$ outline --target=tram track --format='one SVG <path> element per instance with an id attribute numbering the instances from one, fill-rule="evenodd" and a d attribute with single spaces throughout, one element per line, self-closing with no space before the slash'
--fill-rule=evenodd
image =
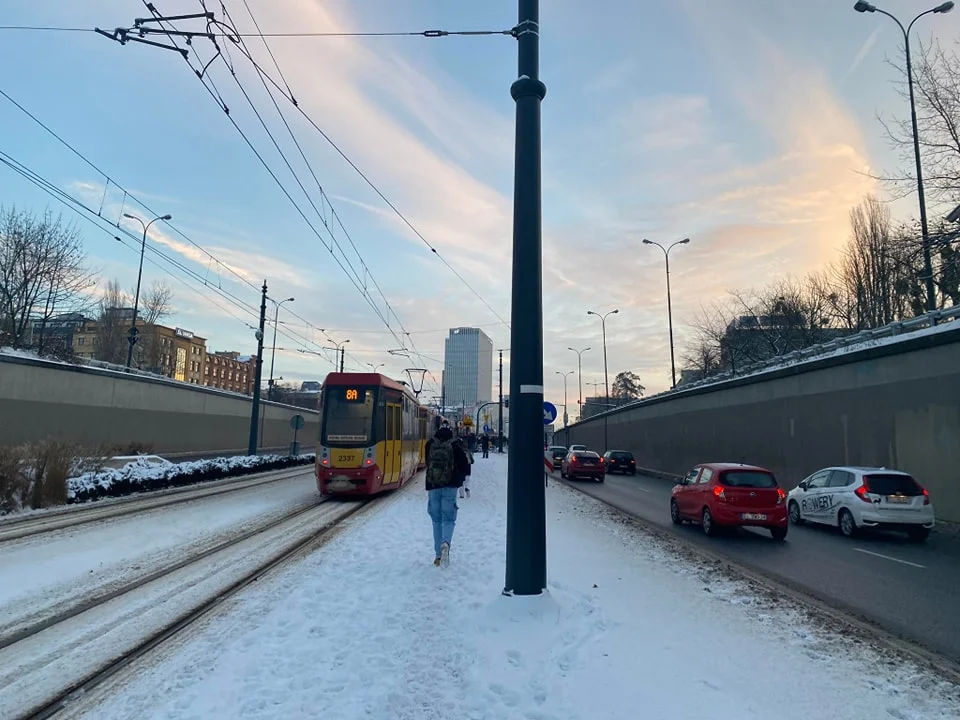
<path id="1" fill-rule="evenodd" d="M 0 521 L 0 543 L 71 528 L 94 522 L 115 518 L 241 491 L 313 473 L 313 465 L 305 465 L 246 476 L 228 478 L 208 483 L 159 491 L 55 510 L 36 515 Z"/>
<path id="2" fill-rule="evenodd" d="M 375 503 L 373 499 L 345 502 L 325 499 L 308 507 L 300 507 L 277 519 L 108 592 L 88 598 L 64 611 L 0 640 L 0 689 L 0 705 L 10 706 L 3 697 L 6 691 L 19 706 L 15 718 L 49 718 L 199 619 L 268 572 L 285 563 L 307 549 L 328 541 L 347 519 Z"/>

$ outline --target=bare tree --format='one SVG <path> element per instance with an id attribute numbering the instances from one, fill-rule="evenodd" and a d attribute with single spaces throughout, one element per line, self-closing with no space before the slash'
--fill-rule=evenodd
<path id="1" fill-rule="evenodd" d="M 161 343 L 159 334 L 156 330 L 156 325 L 173 312 L 173 301 L 174 297 L 172 289 L 166 282 L 154 280 L 146 291 L 141 297 L 141 310 L 139 316 L 144 325 L 135 348 L 135 355 L 138 367 L 158 368 L 161 363 Z"/>
<path id="2" fill-rule="evenodd" d="M 40 320 L 40 339 L 49 320 L 55 313 L 82 309 L 87 301 L 87 293 L 95 284 L 94 276 L 86 266 L 86 258 L 76 226 L 65 224 L 59 215 L 55 219 L 49 211 L 40 218 L 23 211 L 0 208 L 0 343 L 6 342 L 16 348 L 26 344 L 32 322 Z"/>
<path id="3" fill-rule="evenodd" d="M 955 204 L 960 198 L 960 57 L 955 50 L 946 50 L 935 40 L 929 45 L 920 44 L 917 52 L 913 53 L 912 62 L 919 141 L 923 166 L 924 183 L 927 197 L 935 202 Z M 899 198 L 916 191 L 915 162 L 912 126 L 909 116 L 886 121 L 881 117 L 881 122 L 891 143 L 900 153 L 905 169 L 889 174 L 883 178 Z M 906 84 L 905 58 L 901 53 L 901 59 L 891 63 L 902 73 L 901 94 L 908 102 L 909 89 Z"/>
<path id="4" fill-rule="evenodd" d="M 142 309 L 139 313 L 146 325 L 154 325 L 174 312 L 173 303 L 174 296 L 172 288 L 164 281 L 153 280 L 141 300 Z"/>
<path id="5" fill-rule="evenodd" d="M 132 297 L 126 294 L 121 288 L 119 281 L 109 280 L 100 301 L 99 314 L 97 320 L 97 333 L 95 339 L 95 356 L 98 360 L 122 365 L 125 361 L 128 343 L 127 334 L 129 327 L 129 319 L 123 311 L 132 305 Z"/>
<path id="6" fill-rule="evenodd" d="M 850 212 L 852 235 L 846 246 L 837 272 L 838 292 L 846 295 L 846 302 L 852 308 L 851 327 L 856 330 L 881 326 L 923 311 L 922 289 L 920 283 L 922 268 L 919 243 L 911 231 L 892 228 L 888 207 L 869 195 L 862 203 Z"/>

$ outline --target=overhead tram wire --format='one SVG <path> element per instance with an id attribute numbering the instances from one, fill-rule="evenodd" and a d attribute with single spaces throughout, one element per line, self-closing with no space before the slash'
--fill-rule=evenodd
<path id="1" fill-rule="evenodd" d="M 323 219 L 322 214 L 317 210 L 316 206 L 309 197 L 299 178 L 280 148 L 275 138 L 269 129 L 243 85 L 236 76 L 235 71 L 224 58 L 218 47 L 214 42 L 214 46 L 217 53 L 214 58 L 220 57 L 227 66 L 227 67 L 251 108 L 273 143 L 275 148 L 280 155 L 289 170 L 308 199 L 315 211 Z M 353 278 L 349 278 L 350 274 L 333 252 L 331 247 L 328 248 L 335 260 L 351 281 L 367 302 L 384 323 L 395 339 L 400 345 L 405 347 L 404 342 L 391 328 L 389 319 L 384 317 L 379 308 L 370 296 L 365 287 L 361 288 L 359 283 L 362 283 L 362 278 L 359 278 L 357 273 L 343 251 L 332 232 L 331 233 L 331 240 L 337 245 L 351 269 L 356 277 L 356 282 Z M 258 158 L 261 163 L 291 202 L 309 226 L 323 243 L 323 239 L 319 233 L 287 190 L 276 175 L 253 145 L 239 126 L 229 114 L 218 91 L 217 94 L 217 99 L 222 108 L 226 111 L 228 116 L 235 128 L 241 135 Z M 366 265 L 357 251 L 366 273 L 373 281 L 386 307 L 402 327 L 402 322 L 390 304 L 379 285 L 373 277 Z M 183 56 L 202 83 L 206 74 L 206 70 L 212 65 L 213 60 L 207 63 L 203 72 L 197 71 L 187 56 Z M 272 95 L 264 81 L 264 85 L 270 95 L 276 109 L 286 125 L 286 121 L 281 112 Z M 176 49 L 180 49 L 173 35 L 167 34 Z M 412 340 L 407 339 L 411 346 L 411 351 L 416 355 L 416 347 Z M 248 57 L 249 53 L 244 45 L 238 44 L 242 52 Z M 288 125 L 287 128 L 296 143 L 296 139 Z M 309 162 L 304 155 L 303 159 L 309 166 Z M 323 193 L 322 187 L 317 180 L 321 193 Z M 332 207 L 332 204 L 327 197 L 328 204 Z M 342 228 L 342 221 L 338 221 Z M 353 249 L 357 250 L 355 244 Z M 327 247 L 326 242 L 323 246 Z M 213 82 L 211 78 L 211 86 Z M 205 87 L 207 83 L 203 83 Z M 167 30 L 168 34 L 171 31 Z M 158 19 L 159 22 L 163 23 Z M 263 82 L 262 76 L 261 81 Z"/>
<path id="2" fill-rule="evenodd" d="M 327 247 L 319 232 L 284 185 L 279 179 L 276 174 L 230 114 L 228 109 L 218 92 L 211 90 L 203 80 L 208 76 L 195 68 L 187 55 L 183 57 L 208 92 L 225 112 L 231 123 L 247 144 L 281 190 L 317 237 Z M 382 320 L 382 315 L 361 286 L 345 269 L 339 259 L 331 253 L 336 261 L 348 276 L 354 286 L 364 297 Z M 263 120 L 247 95 L 248 100 L 263 125 Z M 169 36 L 175 47 L 179 47 L 173 37 Z M 282 152 L 278 150 L 286 163 L 289 164 Z M 246 92 L 241 85 L 241 90 L 246 96 Z M 210 85 L 213 86 L 213 80 Z"/>
<path id="3" fill-rule="evenodd" d="M 8 167 L 76 213 L 99 230 L 119 241 L 127 248 L 139 253 L 139 249 L 134 246 L 140 244 L 140 237 L 123 228 L 118 228 L 119 232 L 135 244 L 131 245 L 115 234 L 114 226 L 105 227 L 99 223 L 110 223 L 80 200 L 59 188 L 0 149 L 0 163 Z M 209 283 L 191 268 L 152 245 L 147 245 L 147 250 L 179 270 L 198 284 L 256 320 L 259 316 L 259 309 L 225 290 Z M 202 297 L 200 291 L 188 284 L 184 278 L 147 256 L 148 262 L 187 287 Z M 314 343 L 297 333 L 280 332 L 292 342 L 306 346 Z M 251 328 L 255 327 L 232 313 L 225 307 L 207 298 L 217 307 L 225 311 Z"/>
<path id="4" fill-rule="evenodd" d="M 146 250 L 180 271 L 184 277 L 147 255 L 147 262 L 185 287 L 190 291 L 251 329 L 256 329 L 252 323 L 229 308 L 231 306 L 255 322 L 259 316 L 258 308 L 227 291 L 206 281 L 201 275 L 178 260 L 165 253 L 153 244 L 147 244 Z M 124 228 L 116 228 L 91 207 L 57 186 L 5 152 L 0 149 L 0 163 L 6 166 L 65 206 L 94 227 L 118 241 L 131 252 L 139 253 L 140 237 Z M 278 334 L 307 350 L 322 349 L 323 345 L 287 327 L 278 328 Z M 294 314 L 307 326 L 324 334 L 330 342 L 334 342 L 327 331 L 314 325 L 301 316 Z M 352 356 L 356 364 L 362 367 L 363 362 L 351 352 L 347 356 Z M 382 350 L 365 350 L 353 352 L 386 352 Z M 212 293 L 214 297 L 204 294 L 204 290 Z M 115 234 L 117 229 L 126 239 Z M 222 305 L 215 297 L 227 303 Z"/>
<path id="5" fill-rule="evenodd" d="M 242 43 L 236 42 L 233 38 L 238 36 L 236 29 L 214 19 L 211 23 L 229 29 L 222 36 L 234 43 L 255 68 L 267 78 L 302 115 L 324 139 L 351 167 L 397 216 L 460 281 L 503 325 L 509 328 L 509 324 L 466 279 L 463 275 L 452 266 L 412 223 L 384 194 L 354 162 L 300 106 L 292 95 L 287 95 L 277 82 L 256 61 Z M 182 31 L 168 29 L 163 18 L 147 0 L 143 1 L 176 49 L 182 54 L 186 52 L 180 48 L 173 33 Z M 208 32 L 186 33 L 191 40 L 195 37 L 209 37 L 220 55 L 214 37 L 222 37 Z M 514 30 L 508 31 L 483 31 L 483 33 L 493 34 L 514 35 Z M 188 57 L 184 54 L 184 58 L 202 81 L 204 75 L 194 68 Z M 426 36 L 442 36 L 444 31 L 424 31 Z M 230 114 L 220 98 L 220 105 Z M 201 1 L 201 7 L 206 8 L 205 2 Z M 230 14 L 226 12 L 225 17 Z"/>
<path id="6" fill-rule="evenodd" d="M 509 324 L 479 293 L 439 252 L 411 222 L 384 194 L 379 188 L 300 106 L 293 96 L 284 94 L 285 98 L 292 103 L 306 120 L 380 198 L 391 210 L 424 244 L 463 284 L 503 325 L 509 328 Z M 254 66 L 283 94 L 283 89 L 256 61 L 250 54 L 241 47 L 241 51 Z"/>
<path id="7" fill-rule="evenodd" d="M 455 37 L 510 36 L 515 36 L 515 32 L 511 30 L 485 30 L 469 31 L 424 30 L 426 31 L 377 31 L 307 32 L 237 33 L 236 37 L 295 38 L 380 37 L 417 37 L 432 38 Z M 0 31 L 68 32 L 81 32 L 96 33 L 95 28 L 45 26 L 1 25 Z M 218 37 L 226 37 L 227 33 L 213 33 Z"/>
<path id="8" fill-rule="evenodd" d="M 0 89 L 0 96 L 2 96 L 91 168 L 101 175 L 107 182 L 115 187 L 145 210 L 155 216 L 160 214 L 148 206 L 130 191 L 118 183 L 106 172 L 21 104 L 2 89 Z M 218 268 L 222 268 L 259 293 L 260 287 L 245 277 L 197 243 L 171 223 L 166 223 L 177 235 L 202 252 L 211 260 L 216 263 Z"/>
<path id="9" fill-rule="evenodd" d="M 252 53 L 241 38 L 236 44 L 255 68 L 263 86 L 276 109 L 315 181 L 322 196 L 326 195 L 301 147 L 278 105 L 266 81 L 268 78 L 278 91 L 283 92 L 279 85 L 253 60 Z M 397 321 L 413 351 L 419 358 L 420 364 L 425 364 L 416 347 L 416 343 L 407 331 L 376 279 L 367 267 L 357 247 L 343 223 L 332 202 L 327 198 L 331 212 L 356 253 L 364 270 L 373 282 L 388 311 Z M 247 1 L 243 0 L 245 8 L 260 36 L 264 46 L 273 61 L 278 73 L 286 88 L 285 96 L 295 107 L 299 107 L 291 89 L 268 43 L 261 33 L 261 29 Z M 221 0 L 221 5 L 225 18 L 230 24 L 229 30 L 235 31 L 235 22 L 224 4 Z M 392 335 L 403 346 L 404 344 L 391 329 L 387 318 L 386 324 Z M 206 11 L 206 4 L 201 0 L 201 4 Z M 227 37 L 230 42 L 234 42 L 232 38 Z"/>

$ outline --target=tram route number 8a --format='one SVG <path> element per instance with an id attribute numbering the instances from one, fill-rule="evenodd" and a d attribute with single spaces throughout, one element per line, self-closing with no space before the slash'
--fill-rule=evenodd
<path id="1" fill-rule="evenodd" d="M 346 390 L 345 397 L 346 400 L 355 402 L 359 400 L 359 390 L 352 388 Z"/>

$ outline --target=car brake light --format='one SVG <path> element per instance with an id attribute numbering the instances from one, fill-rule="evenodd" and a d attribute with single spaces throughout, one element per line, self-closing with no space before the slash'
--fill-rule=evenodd
<path id="1" fill-rule="evenodd" d="M 778 487 L 777 490 L 777 494 L 778 496 L 776 504 L 778 506 L 783 504 L 786 497 L 786 493 L 782 488 Z"/>
<path id="2" fill-rule="evenodd" d="M 604 463 L 604 459 L 602 458 L 600 458 L 599 461 L 602 465 Z"/>
<path id="3" fill-rule="evenodd" d="M 713 488 L 713 493 L 718 500 L 726 502 L 727 500 L 723 487 L 718 485 Z"/>
<path id="4" fill-rule="evenodd" d="M 631 459 L 630 462 L 631 464 L 635 464 L 635 460 Z"/>
<path id="5" fill-rule="evenodd" d="M 921 490 L 924 497 L 923 504 L 925 505 L 929 505 L 930 503 L 929 491 L 925 488 L 921 487 Z"/>
<path id="6" fill-rule="evenodd" d="M 855 490 L 855 495 L 863 501 L 864 501 L 869 503 L 873 501 L 868 497 L 869 489 L 866 485 L 862 485 Z"/>
<path id="7" fill-rule="evenodd" d="M 371 458 L 367 458 L 366 461 L 366 465 L 371 465 L 373 464 L 373 460 Z"/>

